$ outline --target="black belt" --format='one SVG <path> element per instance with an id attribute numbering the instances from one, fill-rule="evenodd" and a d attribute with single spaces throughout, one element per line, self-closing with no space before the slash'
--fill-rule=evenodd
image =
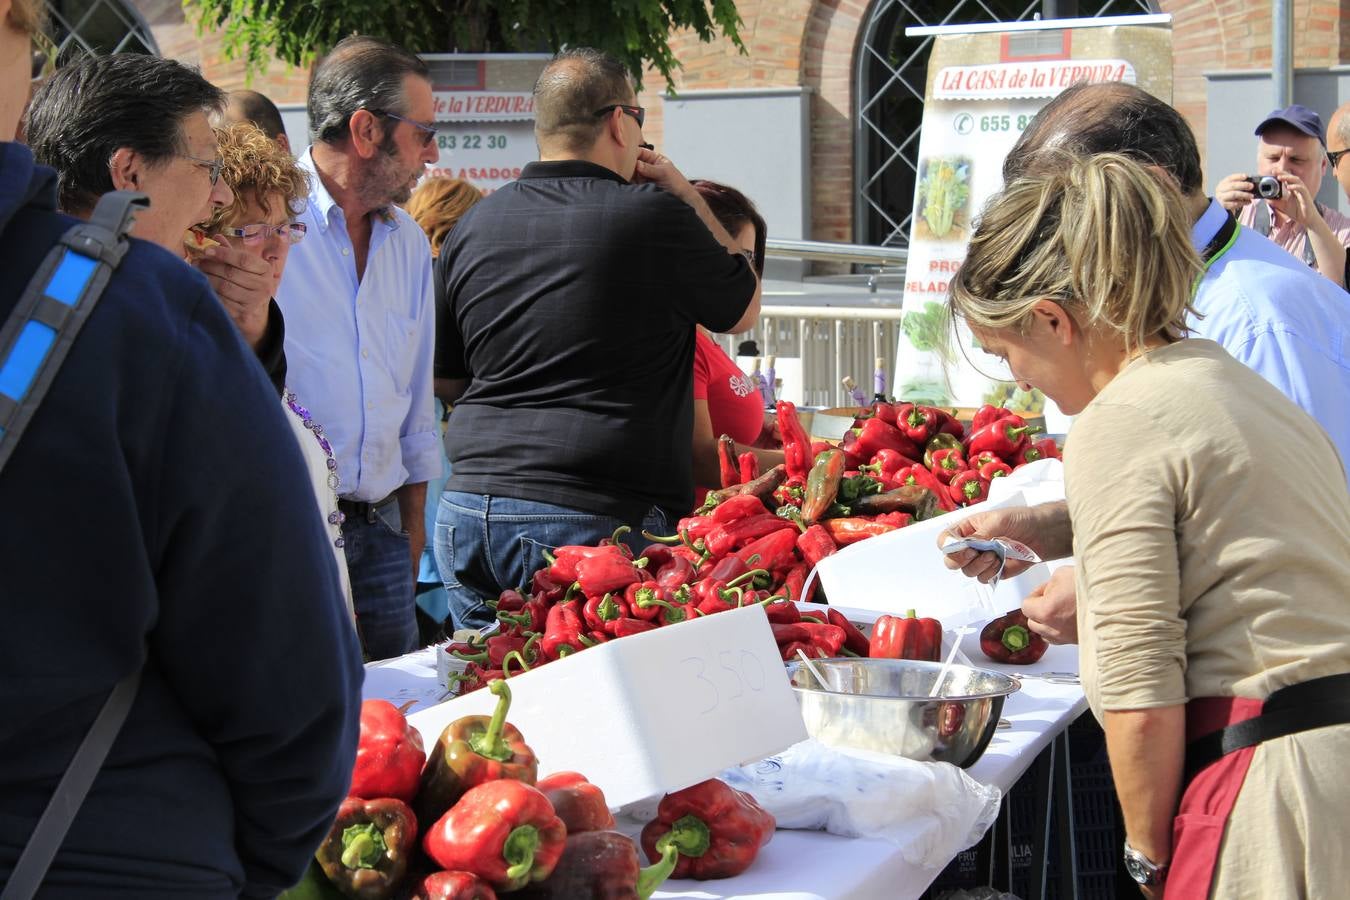
<path id="1" fill-rule="evenodd" d="M 1264 703 L 1258 716 L 1223 728 L 1190 742 L 1186 748 L 1186 782 L 1206 767 L 1228 753 L 1256 745 L 1268 740 L 1318 728 L 1350 723 L 1350 672 L 1316 679 L 1282 688 L 1272 693 Z"/>
<path id="2" fill-rule="evenodd" d="M 397 494 L 390 494 L 385 498 L 372 502 L 351 500 L 339 497 L 338 504 L 338 509 L 349 519 L 361 518 L 372 524 L 377 510 L 382 508 L 397 500 Z"/>

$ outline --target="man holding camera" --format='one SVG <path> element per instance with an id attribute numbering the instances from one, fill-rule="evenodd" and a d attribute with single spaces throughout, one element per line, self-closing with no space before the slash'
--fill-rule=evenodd
<path id="1" fill-rule="evenodd" d="M 1259 139 L 1257 175 L 1237 173 L 1225 177 L 1216 188 L 1216 197 L 1244 226 L 1259 232 L 1343 288 L 1346 284 L 1347 248 L 1350 244 L 1350 218 L 1315 201 L 1328 165 L 1325 133 L 1320 115 L 1305 106 L 1297 104 L 1270 113 L 1254 130 Z"/>

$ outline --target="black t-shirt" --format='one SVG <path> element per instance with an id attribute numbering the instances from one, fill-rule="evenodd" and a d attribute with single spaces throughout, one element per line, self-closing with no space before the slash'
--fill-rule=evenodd
<path id="1" fill-rule="evenodd" d="M 519 180 L 498 190 L 474 207 L 450 234 L 437 262 L 437 377 L 471 379 L 450 417 L 446 439 L 453 470 L 447 489 L 548 502 L 637 522 L 651 505 L 682 515 L 692 505 L 692 366 L 696 323 L 720 332 L 736 324 L 753 298 L 756 282 L 746 258 L 723 247 L 686 203 L 653 185 L 632 186 L 606 168 L 580 160 L 528 164 Z"/>

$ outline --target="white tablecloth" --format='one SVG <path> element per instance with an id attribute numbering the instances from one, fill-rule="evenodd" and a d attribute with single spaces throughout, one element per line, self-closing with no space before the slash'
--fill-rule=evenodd
<path id="1" fill-rule="evenodd" d="M 872 900 L 882 897 L 900 899 L 919 897 L 941 871 L 909 865 L 898 847 L 885 841 L 845 838 L 821 832 L 779 830 L 748 872 L 733 879 L 703 882 L 685 880 L 668 882 L 653 895 L 657 898 L 788 900 Z M 1001 666 L 988 663 L 978 651 L 978 637 L 973 632 L 962 641 L 962 651 L 978 665 L 1024 676 L 1022 689 L 1008 698 L 1002 713 L 1012 727 L 998 730 L 986 752 L 968 771 L 974 779 L 1007 791 L 1022 776 L 1048 744 L 1087 708 L 1080 686 L 1053 683 L 1030 676 L 1045 672 L 1078 672 L 1077 647 L 1052 647 L 1035 666 Z M 439 702 L 447 694 L 436 678 L 434 649 L 426 649 L 401 658 L 368 666 L 363 696 L 384 699 L 398 705 L 414 700 L 411 712 Z"/>

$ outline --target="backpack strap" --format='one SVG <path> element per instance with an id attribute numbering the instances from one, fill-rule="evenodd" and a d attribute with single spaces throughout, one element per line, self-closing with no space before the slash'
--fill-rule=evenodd
<path id="1" fill-rule="evenodd" d="M 71 227 L 52 247 L 0 330 L 0 471 L 4 467 L 61 366 L 74 341 L 129 246 L 128 233 L 136 213 L 150 203 L 144 194 L 119 191 L 102 196 L 90 220 Z"/>
<path id="2" fill-rule="evenodd" d="M 136 213 L 150 204 L 144 194 L 114 191 L 101 198 L 90 221 L 71 227 L 49 252 L 0 330 L 0 470 L 8 459 L 79 332 L 129 247 L 128 234 Z M 0 900 L 27 900 L 34 896 L 108 754 L 134 702 L 141 678 L 140 667 L 116 684 L 68 766 L 0 894 Z"/>

